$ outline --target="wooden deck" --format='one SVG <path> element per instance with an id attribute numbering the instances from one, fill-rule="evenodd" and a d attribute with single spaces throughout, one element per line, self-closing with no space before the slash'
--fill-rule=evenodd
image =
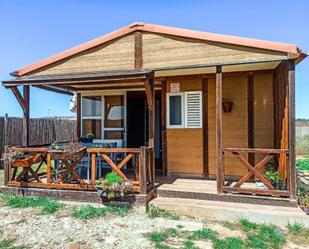
<path id="1" fill-rule="evenodd" d="M 182 198 L 189 199 L 195 199 L 227 202 L 246 203 L 267 205 L 280 206 L 288 206 L 295 207 L 297 206 L 297 202 L 288 198 L 274 197 L 267 197 L 255 195 L 235 194 L 228 193 L 224 194 L 217 194 L 217 181 L 213 180 L 193 179 L 183 179 L 179 178 L 175 179 L 165 178 L 158 178 L 156 181 L 157 193 L 158 197 Z M 242 186 L 245 188 L 249 188 L 256 189 L 259 185 L 255 183 L 246 183 Z"/>

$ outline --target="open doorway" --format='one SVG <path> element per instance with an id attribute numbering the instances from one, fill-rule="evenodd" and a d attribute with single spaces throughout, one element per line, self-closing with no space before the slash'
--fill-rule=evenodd
<path id="1" fill-rule="evenodd" d="M 141 146 L 147 145 L 148 137 L 148 125 L 147 108 L 147 104 L 146 95 L 144 91 L 128 91 L 127 94 L 127 148 L 138 148 Z M 161 160 L 162 156 L 161 135 L 161 96 L 160 92 L 156 92 L 155 112 L 155 149 L 156 167 L 156 171 L 162 171 L 162 165 Z"/>

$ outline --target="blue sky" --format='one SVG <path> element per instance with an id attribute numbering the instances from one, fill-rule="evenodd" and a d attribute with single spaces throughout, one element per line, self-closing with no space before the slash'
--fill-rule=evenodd
<path id="1" fill-rule="evenodd" d="M 217 0 L 191 1 L 171 0 L 141 1 L 65 0 L 0 0 L 0 80 L 10 79 L 9 73 L 21 67 L 58 52 L 112 31 L 135 21 L 139 21 L 219 33 L 236 35 L 298 44 L 305 52 L 309 52 L 309 17 L 308 13 L 309 7 L 309 0 L 250 0 Z M 73 115 L 69 110 L 69 98 L 63 95 L 53 93 L 35 88 L 31 90 L 31 117 Z M 296 117 L 301 118 L 309 118 L 309 58 L 297 66 L 296 79 Z M 10 91 L 0 86 L 0 115 L 7 113 L 11 116 L 21 116 L 22 112 L 17 102 Z"/>

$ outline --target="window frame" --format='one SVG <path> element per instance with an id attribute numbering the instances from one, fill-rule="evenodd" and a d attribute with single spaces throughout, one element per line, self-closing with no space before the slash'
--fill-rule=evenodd
<path id="1" fill-rule="evenodd" d="M 186 128 L 190 129 L 203 128 L 203 108 L 202 91 L 198 90 L 194 91 L 174 92 L 170 92 L 166 94 L 166 118 L 167 128 L 173 128 L 171 129 L 178 128 Z M 189 127 L 188 128 L 187 109 L 187 96 L 191 93 L 191 94 L 198 93 L 200 98 L 199 97 L 200 113 L 200 122 L 199 126 Z M 171 125 L 170 122 L 170 96 L 181 96 L 181 106 L 182 108 L 181 113 L 182 121 L 180 125 Z"/>
<path id="2" fill-rule="evenodd" d="M 184 107 L 185 109 L 184 96 L 184 92 L 177 92 L 173 93 L 169 92 L 168 94 L 167 92 L 166 99 L 167 97 L 166 102 L 167 106 L 166 110 L 167 128 L 185 128 L 185 112 Z M 170 97 L 172 96 L 180 96 L 181 98 L 181 124 L 179 125 L 171 125 L 170 122 Z"/>
<path id="3" fill-rule="evenodd" d="M 121 140 L 125 145 L 126 141 L 126 92 L 124 91 L 98 91 L 96 92 L 83 92 L 81 95 L 81 120 L 80 125 L 81 129 L 81 133 L 80 135 L 82 136 L 83 127 L 82 124 L 82 120 L 101 120 L 101 137 L 98 139 L 94 139 L 94 142 L 107 142 L 105 143 L 113 142 L 117 142 L 117 145 Z M 124 127 L 120 128 L 106 128 L 104 124 L 105 112 L 105 96 L 113 96 L 116 95 L 121 95 L 123 96 L 124 106 Z M 101 115 L 99 116 L 83 116 L 82 113 L 83 104 L 82 103 L 82 98 L 84 97 L 88 97 L 90 96 L 100 96 L 101 98 Z M 125 134 L 123 134 L 123 139 L 105 139 L 104 134 L 105 131 L 121 131 Z"/>

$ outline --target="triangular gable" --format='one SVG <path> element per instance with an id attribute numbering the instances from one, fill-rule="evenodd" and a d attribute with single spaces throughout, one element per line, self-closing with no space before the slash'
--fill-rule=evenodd
<path id="1" fill-rule="evenodd" d="M 248 47 L 256 49 L 260 49 L 269 51 L 283 53 L 290 58 L 296 58 L 301 56 L 305 56 L 296 45 L 287 44 L 267 41 L 224 35 L 204 32 L 182 29 L 164 26 L 140 23 L 134 23 L 131 25 L 127 26 L 103 36 L 57 54 L 13 72 L 12 75 L 17 76 L 21 76 L 47 67 L 48 68 L 58 63 L 62 64 L 63 61 L 77 56 L 85 52 L 115 41 L 120 40 L 119 38 L 124 37 L 123 39 L 129 39 L 133 37 L 131 33 L 138 31 L 155 34 L 163 36 L 174 36 L 180 38 L 195 40 L 200 43 L 206 42 L 223 44 L 227 45 Z M 131 67 L 132 58 L 127 58 L 129 61 L 123 63 L 128 63 L 126 69 L 130 69 Z M 134 53 L 133 49 L 131 53 Z"/>

